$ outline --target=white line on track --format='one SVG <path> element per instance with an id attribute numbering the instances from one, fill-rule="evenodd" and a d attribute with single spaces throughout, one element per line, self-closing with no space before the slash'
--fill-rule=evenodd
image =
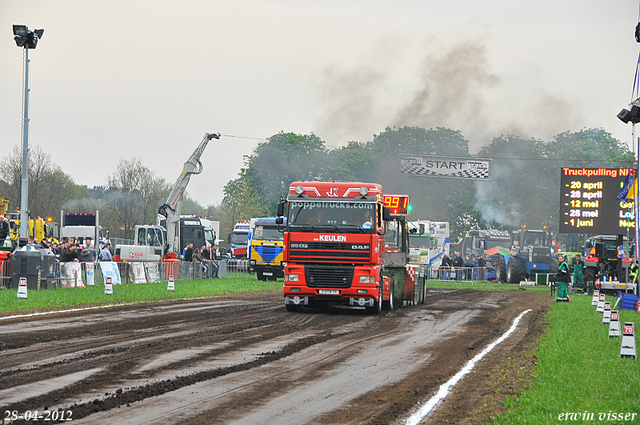
<path id="1" fill-rule="evenodd" d="M 514 321 L 510 329 L 494 342 L 490 344 L 480 353 L 472 359 L 457 373 L 448 381 L 444 384 L 442 384 L 436 394 L 430 399 L 416 412 L 407 419 L 405 425 L 418 425 L 449 393 L 452 388 L 467 374 L 474 368 L 476 363 L 480 360 L 494 348 L 511 335 L 515 330 L 523 315 L 533 310 L 529 309 L 520 314 Z"/>

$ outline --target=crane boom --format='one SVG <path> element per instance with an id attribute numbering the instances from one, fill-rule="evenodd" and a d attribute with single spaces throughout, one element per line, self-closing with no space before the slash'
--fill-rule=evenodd
<path id="1" fill-rule="evenodd" d="M 200 158 L 209 141 L 214 138 L 219 139 L 221 133 L 205 133 L 203 139 L 190 157 L 184 164 L 182 171 L 177 180 L 171 192 L 165 201 L 158 209 L 158 213 L 166 218 L 167 241 L 168 245 L 168 252 L 173 252 L 179 255 L 180 251 L 179 240 L 180 242 L 180 217 L 184 193 L 192 175 L 201 173 L 203 168 Z"/>

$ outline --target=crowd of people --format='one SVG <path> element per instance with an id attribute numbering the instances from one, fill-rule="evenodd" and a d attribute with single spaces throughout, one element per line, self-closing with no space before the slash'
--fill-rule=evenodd
<path id="1" fill-rule="evenodd" d="M 447 253 L 444 253 L 440 266 L 438 270 L 440 278 L 444 280 L 449 280 L 454 279 L 460 281 L 469 279 L 484 280 L 486 262 L 483 255 L 479 256 L 477 267 L 466 267 L 466 264 L 459 252 L 455 251 L 451 256 Z"/>
<path id="2" fill-rule="evenodd" d="M 217 252 L 219 246 L 215 244 L 208 248 L 205 244 L 200 248 L 194 248 L 193 243 L 188 243 L 184 248 L 182 252 L 182 259 L 186 262 L 192 262 L 194 265 L 202 267 L 205 278 L 219 278 L 219 266 Z"/>

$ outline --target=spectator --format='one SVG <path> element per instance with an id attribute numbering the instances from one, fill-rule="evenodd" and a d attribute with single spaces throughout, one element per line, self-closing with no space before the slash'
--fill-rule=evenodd
<path id="1" fill-rule="evenodd" d="M 193 251 L 192 257 L 192 261 L 194 265 L 194 269 L 195 268 L 199 266 L 204 273 L 204 276 L 207 277 L 209 272 L 206 262 L 206 261 L 202 255 L 201 250 L 200 248 L 195 248 Z"/>
<path id="2" fill-rule="evenodd" d="M 569 271 L 569 267 L 565 260 L 562 255 L 558 257 L 559 263 L 558 271 L 556 274 L 558 286 L 557 293 L 557 298 L 556 302 L 568 302 L 569 300 L 567 289 L 568 283 L 572 282 L 571 281 L 571 275 Z"/>
<path id="3" fill-rule="evenodd" d="M 51 249 L 53 254 L 55 255 L 57 260 L 59 261 L 59 260 L 61 253 L 57 243 L 55 242 L 54 241 L 51 245 Z"/>
<path id="4" fill-rule="evenodd" d="M 10 227 L 9 220 L 5 219 L 4 215 L 0 215 L 0 246 L 4 246 L 5 245 L 5 241 L 10 233 Z"/>
<path id="5" fill-rule="evenodd" d="M 573 284 L 582 287 L 584 286 L 583 277 L 584 262 L 582 259 L 580 254 L 577 254 L 573 260 Z"/>
<path id="6" fill-rule="evenodd" d="M 50 249 L 50 241 L 46 238 L 44 238 L 40 243 L 40 248 L 45 249 Z"/>
<path id="7" fill-rule="evenodd" d="M 77 245 L 75 244 L 69 243 L 69 244 L 68 248 L 63 251 L 60 257 L 60 262 L 70 262 L 74 261 L 78 262 L 79 261 L 77 249 Z"/>
<path id="8" fill-rule="evenodd" d="M 451 267 L 451 260 L 448 253 L 444 253 L 440 268 L 439 267 L 440 274 L 440 278 L 443 280 L 448 280 Z"/>
<path id="9" fill-rule="evenodd" d="M 188 262 L 192 262 L 193 260 L 193 251 L 194 253 L 193 247 L 193 243 L 189 242 L 191 243 L 188 243 L 184 252 L 184 261 Z"/>
<path id="10" fill-rule="evenodd" d="M 212 270 L 211 277 L 214 278 L 219 278 L 219 265 L 218 261 L 217 256 L 218 245 L 215 244 L 211 247 L 210 252 L 210 257 Z"/>
<path id="11" fill-rule="evenodd" d="M 96 252 L 92 245 L 92 239 L 88 237 L 86 238 L 85 239 L 85 246 L 82 250 L 80 254 L 80 256 L 82 260 L 82 262 L 88 262 L 92 263 L 95 262 L 96 254 Z"/>
<path id="12" fill-rule="evenodd" d="M 479 280 L 485 280 L 485 272 L 486 262 L 484 256 L 485 255 L 481 255 L 478 260 L 479 276 L 478 275 Z"/>
<path id="13" fill-rule="evenodd" d="M 106 242 L 103 246 L 103 248 L 98 255 L 98 261 L 101 261 L 112 262 L 113 260 L 110 250 L 110 243 Z"/>
<path id="14" fill-rule="evenodd" d="M 464 261 L 458 252 L 455 252 L 455 257 L 452 263 L 452 265 L 456 271 L 456 280 L 462 280 L 462 278 L 464 271 L 464 265 L 465 265 Z"/>

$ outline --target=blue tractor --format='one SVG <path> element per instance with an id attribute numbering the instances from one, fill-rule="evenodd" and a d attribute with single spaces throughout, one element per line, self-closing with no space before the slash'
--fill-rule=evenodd
<path id="1" fill-rule="evenodd" d="M 558 267 L 558 261 L 554 256 L 554 245 L 555 241 L 552 234 L 545 228 L 542 230 L 530 230 L 524 226 L 520 229 L 512 232 L 512 250 L 515 254 L 508 258 L 506 264 L 506 281 L 509 283 L 518 283 L 523 280 L 530 279 L 535 280 L 535 274 L 541 273 L 552 274 L 556 274 Z"/>

